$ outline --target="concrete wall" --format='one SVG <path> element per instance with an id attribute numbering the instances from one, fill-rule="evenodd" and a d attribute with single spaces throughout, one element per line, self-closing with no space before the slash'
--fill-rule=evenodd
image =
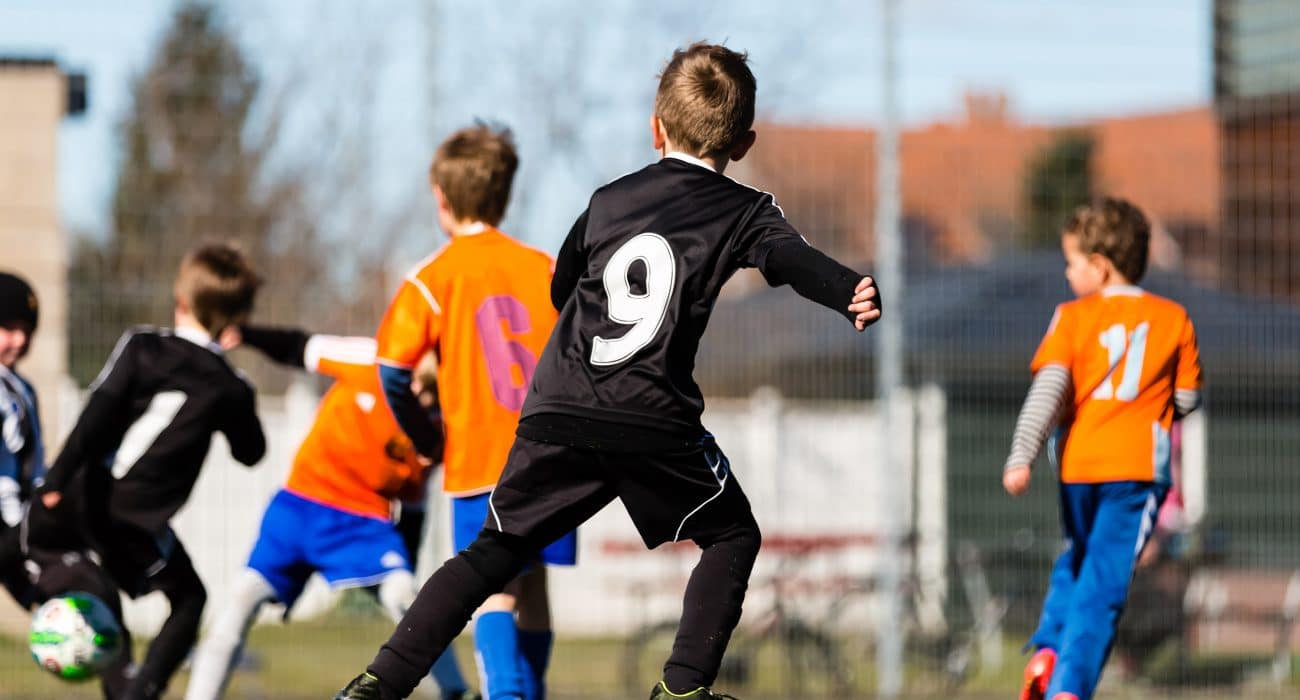
<path id="1" fill-rule="evenodd" d="M 60 425 L 59 402 L 53 399 L 67 373 L 68 246 L 57 216 L 57 148 L 58 128 L 65 112 L 66 88 L 64 75 L 53 63 L 0 62 L 0 270 L 15 271 L 34 285 L 40 302 L 40 323 L 31 352 L 18 369 L 33 382 L 43 398 L 42 424 L 51 427 Z M 47 448 L 55 448 L 53 433 Z"/>

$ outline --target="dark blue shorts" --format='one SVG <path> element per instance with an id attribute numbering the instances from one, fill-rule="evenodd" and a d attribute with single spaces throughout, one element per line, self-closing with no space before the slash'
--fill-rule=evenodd
<path id="1" fill-rule="evenodd" d="M 483 529 L 488 516 L 490 493 L 475 496 L 452 498 L 453 546 L 458 553 L 468 547 Z M 542 550 L 542 562 L 552 565 L 575 565 L 577 556 L 577 531 L 571 531 Z"/>
<path id="2" fill-rule="evenodd" d="M 395 570 L 412 570 L 402 538 L 390 521 L 349 513 L 281 490 L 274 497 L 264 514 L 259 535 L 248 561 L 248 567 L 260 573 L 274 589 L 280 602 L 292 607 L 312 573 L 319 572 L 334 587 L 359 587 L 375 584 Z"/>

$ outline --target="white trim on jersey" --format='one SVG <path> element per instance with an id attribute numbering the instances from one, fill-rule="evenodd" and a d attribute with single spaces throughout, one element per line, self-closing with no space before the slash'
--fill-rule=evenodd
<path id="1" fill-rule="evenodd" d="M 95 379 L 88 388 L 90 392 L 96 391 L 99 387 L 111 374 L 125 347 L 130 341 L 141 330 L 133 329 L 121 335 L 107 361 Z"/>
<path id="2" fill-rule="evenodd" d="M 666 154 L 664 158 L 672 158 L 701 167 L 713 172 L 718 172 L 712 165 L 697 157 L 687 153 L 679 151 L 673 151 Z"/>
<path id="3" fill-rule="evenodd" d="M 186 327 L 179 327 L 172 330 L 172 335 L 209 350 L 219 355 L 224 354 L 221 347 L 207 331 Z"/>
<path id="4" fill-rule="evenodd" d="M 442 314 L 442 309 L 427 286 L 416 275 L 411 275 L 407 277 L 407 282 L 411 283 L 421 294 L 434 312 L 438 314 Z"/>
<path id="5" fill-rule="evenodd" d="M 1103 289 L 1101 293 L 1104 297 L 1119 296 L 1126 296 L 1141 297 L 1145 292 L 1141 287 L 1134 285 L 1115 285 Z"/>
<path id="6" fill-rule="evenodd" d="M 317 372 L 323 359 L 340 363 L 361 366 L 374 364 L 376 360 L 377 342 L 374 338 L 357 336 L 311 335 L 304 348 L 304 367 L 310 371 Z"/>

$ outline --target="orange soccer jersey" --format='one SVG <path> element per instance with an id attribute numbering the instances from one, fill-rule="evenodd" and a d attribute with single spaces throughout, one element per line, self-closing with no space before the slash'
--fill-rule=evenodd
<path id="1" fill-rule="evenodd" d="M 1169 482 L 1170 430 L 1174 412 L 1174 393 L 1180 389 L 1199 389 L 1202 379 L 1195 330 L 1183 306 L 1133 286 L 1120 286 L 1060 305 L 1031 365 L 1033 373 L 1052 363 L 1070 370 L 1073 388 L 1073 412 L 1062 423 L 1066 432 L 1058 444 L 1061 480 L 1070 483 L 1091 483 L 1127 480 Z"/>
<path id="2" fill-rule="evenodd" d="M 548 255 L 518 242 L 494 228 L 488 227 L 476 234 L 457 236 L 408 275 L 391 303 L 378 332 L 378 361 L 409 370 L 430 347 L 437 351 L 440 400 L 445 430 L 444 489 L 456 497 L 487 492 L 495 485 L 505 465 L 534 368 L 558 316 L 548 295 L 554 263 Z"/>
<path id="3" fill-rule="evenodd" d="M 384 399 L 375 358 L 375 341 L 369 338 L 344 338 L 316 335 L 307 344 L 305 362 L 307 368 L 335 378 L 335 382 L 322 399 L 310 431 L 299 447 L 286 488 L 299 496 L 356 514 L 386 519 L 390 517 L 392 501 L 420 491 L 423 487 L 424 470 L 417 462 L 415 451 L 395 420 Z"/>

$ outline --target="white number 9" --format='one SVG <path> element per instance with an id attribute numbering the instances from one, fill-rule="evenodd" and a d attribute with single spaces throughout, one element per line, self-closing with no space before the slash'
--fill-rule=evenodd
<path id="1" fill-rule="evenodd" d="M 652 341 L 661 327 L 675 284 L 675 262 L 673 252 L 666 239 L 655 233 L 643 233 L 634 237 L 621 246 L 608 261 L 602 277 L 609 303 L 608 316 L 615 322 L 633 327 L 623 336 L 615 338 L 594 337 L 590 363 L 597 366 L 609 366 L 624 362 Z M 644 294 L 634 294 L 630 287 L 628 276 L 632 263 L 640 259 L 646 267 L 645 290 Z"/>

